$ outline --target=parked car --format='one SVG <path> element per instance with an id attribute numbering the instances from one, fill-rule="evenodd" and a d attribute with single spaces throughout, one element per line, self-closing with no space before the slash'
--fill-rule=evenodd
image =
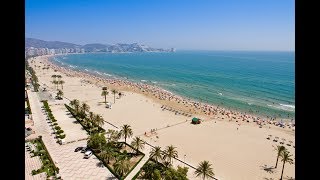
<path id="1" fill-rule="evenodd" d="M 89 158 L 92 156 L 93 152 L 90 150 L 89 150 L 85 152 L 84 158 L 88 159 Z"/>
<path id="2" fill-rule="evenodd" d="M 84 147 L 81 149 L 81 153 L 84 153 L 89 150 L 89 147 Z"/>
<path id="3" fill-rule="evenodd" d="M 78 147 L 73 151 L 76 152 L 77 152 L 83 149 L 83 147 Z"/>

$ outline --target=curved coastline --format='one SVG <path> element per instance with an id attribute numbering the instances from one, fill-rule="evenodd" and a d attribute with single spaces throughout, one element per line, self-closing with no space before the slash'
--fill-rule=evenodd
<path id="1" fill-rule="evenodd" d="M 262 114 L 259 114 L 259 112 L 255 112 L 250 109 L 245 110 L 230 108 L 232 107 L 225 107 L 224 104 L 216 105 L 218 104 L 200 102 L 197 100 L 190 97 L 185 97 L 176 93 L 171 92 L 162 87 L 157 86 L 157 83 L 155 83 L 144 81 L 138 82 L 135 80 L 128 79 L 127 77 L 118 77 L 117 75 L 113 75 L 102 73 L 97 73 L 95 69 L 91 72 L 87 69 L 81 69 L 73 67 L 71 68 L 67 65 L 59 61 L 56 62 L 52 59 L 56 56 L 60 56 L 62 55 L 54 55 L 47 58 L 48 62 L 61 70 L 62 69 L 79 73 L 83 75 L 87 75 L 94 79 L 98 81 L 98 83 L 117 84 L 117 86 L 129 86 L 129 88 L 125 88 L 126 90 L 131 91 L 131 88 L 135 88 L 134 92 L 146 95 L 146 93 L 150 94 L 158 99 L 163 100 L 175 101 L 177 102 L 194 106 L 195 110 L 193 111 L 189 111 L 189 113 L 193 112 L 193 113 L 201 115 L 210 116 L 219 111 L 228 114 L 242 114 L 243 116 L 250 117 L 255 120 L 260 120 L 268 122 L 272 122 L 276 121 L 280 122 L 285 122 L 294 121 L 294 118 L 291 119 L 287 118 L 278 118 L 278 120 L 276 116 L 270 116 Z M 159 93 L 163 95 L 155 96 L 154 93 Z M 182 111 L 186 110 L 180 109 Z M 63 53 L 62 56 L 65 56 Z"/>

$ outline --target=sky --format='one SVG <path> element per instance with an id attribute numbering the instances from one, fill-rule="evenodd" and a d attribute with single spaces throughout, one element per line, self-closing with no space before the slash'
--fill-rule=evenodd
<path id="1" fill-rule="evenodd" d="M 249 50 L 294 51 L 295 45 L 295 5 L 293 0 L 25 0 L 25 33 L 26 37 L 50 41 L 63 41 L 82 45 L 92 43 L 112 44 L 119 43 L 139 43 L 158 48 L 174 48 L 182 50 Z"/>

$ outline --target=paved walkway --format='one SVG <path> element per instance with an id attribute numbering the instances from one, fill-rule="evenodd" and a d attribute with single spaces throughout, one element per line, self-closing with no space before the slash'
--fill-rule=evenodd
<path id="1" fill-rule="evenodd" d="M 25 180 L 45 180 L 46 178 L 46 173 L 44 172 L 36 175 L 32 175 L 32 170 L 37 170 L 41 168 L 42 164 L 40 158 L 38 156 L 32 157 L 29 151 L 28 152 L 26 147 L 25 149 Z"/>
<path id="2" fill-rule="evenodd" d="M 55 164 L 60 170 L 59 174 L 61 175 L 62 179 L 93 179 L 91 180 L 100 179 L 116 179 L 109 171 L 105 166 L 101 166 L 100 162 L 94 155 L 87 159 L 83 158 L 84 154 L 79 152 L 74 152 L 75 147 L 86 145 L 86 141 L 79 141 L 72 143 L 64 145 L 59 145 L 51 134 L 52 130 L 46 120 L 46 116 L 44 114 L 41 110 L 42 102 L 40 102 L 38 95 L 34 92 L 29 92 L 29 98 L 35 124 L 34 129 L 35 127 L 36 134 L 33 136 L 37 136 L 41 135 L 47 149 Z M 79 124 L 74 124 L 80 127 L 82 126 Z M 67 137 L 69 135 L 66 133 Z"/>
<path id="3" fill-rule="evenodd" d="M 49 103 L 51 109 L 54 116 L 57 121 L 58 127 L 59 125 L 66 135 L 65 139 L 64 139 L 66 143 L 69 142 L 76 141 L 80 139 L 83 139 L 88 137 L 87 133 L 77 121 L 73 116 L 72 118 L 72 116 L 64 105 L 65 104 L 57 104 Z"/>

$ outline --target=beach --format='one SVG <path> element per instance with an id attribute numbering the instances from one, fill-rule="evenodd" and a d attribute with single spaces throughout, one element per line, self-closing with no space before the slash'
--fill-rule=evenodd
<path id="1" fill-rule="evenodd" d="M 109 123 L 119 127 L 126 123 L 132 126 L 134 136 L 139 136 L 151 145 L 164 147 L 171 145 L 177 147 L 180 160 L 184 160 L 189 164 L 196 167 L 201 161 L 206 160 L 213 164 L 215 175 L 218 179 L 280 179 L 282 164 L 279 158 L 278 169 L 269 169 L 276 163 L 276 153 L 273 149 L 284 138 L 286 143 L 293 142 L 291 146 L 285 145 L 295 158 L 295 150 L 293 146 L 295 141 L 294 125 L 287 122 L 283 127 L 275 126 L 280 123 L 272 119 L 260 118 L 250 114 L 227 110 L 221 107 L 186 99 L 164 90 L 144 83 L 133 83 L 128 81 L 116 79 L 107 79 L 57 66 L 48 60 L 49 56 L 42 56 L 29 60 L 29 64 L 35 71 L 40 83 L 41 88 L 45 87 L 54 97 L 57 91 L 55 85 L 51 84 L 53 74 L 62 75 L 63 85 L 63 91 L 66 103 L 66 98 L 70 100 L 77 99 L 88 104 L 92 112 L 100 114 L 108 122 L 104 124 L 105 129 L 114 128 Z M 295 178 L 295 164 L 286 164 L 283 178 Z M 105 107 L 104 97 L 100 95 L 104 86 L 108 87 L 109 94 L 105 100 L 113 105 L 111 109 Z M 190 123 L 193 117 L 201 118 L 201 123 L 196 125 Z M 115 104 L 111 88 L 122 92 L 122 96 L 115 95 Z M 193 174 L 194 170 L 189 168 L 188 179 L 196 179 Z M 275 137 L 279 138 L 277 142 L 272 141 Z M 266 139 L 271 134 L 270 140 Z M 44 70 L 43 67 L 50 67 Z"/>

